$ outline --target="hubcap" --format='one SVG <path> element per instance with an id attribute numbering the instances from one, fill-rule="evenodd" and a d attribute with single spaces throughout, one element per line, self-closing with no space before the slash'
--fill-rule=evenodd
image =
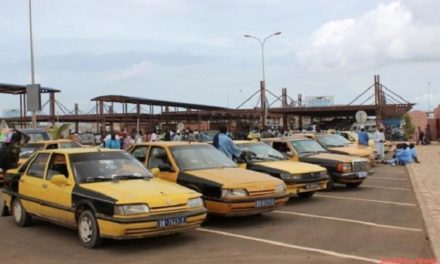
<path id="1" fill-rule="evenodd" d="M 22 208 L 20 203 L 18 203 L 20 202 L 16 200 L 14 201 L 13 210 L 13 215 L 16 222 L 19 223 L 22 217 Z"/>
<path id="2" fill-rule="evenodd" d="M 93 232 L 92 227 L 92 223 L 90 219 L 86 216 L 81 219 L 79 227 L 80 238 L 86 243 L 90 242 L 92 238 Z"/>

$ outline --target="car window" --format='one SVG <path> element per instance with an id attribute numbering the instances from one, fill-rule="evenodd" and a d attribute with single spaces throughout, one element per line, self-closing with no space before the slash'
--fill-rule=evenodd
<path id="1" fill-rule="evenodd" d="M 29 143 L 25 145 L 21 148 L 21 150 L 19 156 L 21 158 L 28 158 L 35 152 L 39 150 L 43 149 L 44 145 L 45 144 L 37 143 Z"/>
<path id="2" fill-rule="evenodd" d="M 49 164 L 48 171 L 46 178 L 49 182 L 54 175 L 60 175 L 58 174 L 64 175 L 67 179 L 69 175 L 68 172 L 66 159 L 64 154 L 53 154 L 51 160 Z"/>
<path id="3" fill-rule="evenodd" d="M 167 164 L 171 166 L 171 164 L 168 158 L 168 156 L 165 149 L 161 147 L 152 147 L 150 152 L 149 159 L 148 163 L 147 168 L 151 169 L 154 168 L 158 168 L 160 164 L 161 165 L 165 165 Z"/>
<path id="4" fill-rule="evenodd" d="M 282 153 L 286 153 L 290 151 L 288 146 L 287 143 L 283 142 L 273 142 L 272 147 Z"/>
<path id="5" fill-rule="evenodd" d="M 138 160 L 144 164 L 146 159 L 146 154 L 148 150 L 148 147 L 146 146 L 137 146 L 139 147 L 135 147 L 131 154 Z"/>
<path id="6" fill-rule="evenodd" d="M 180 169 L 184 171 L 189 170 L 196 170 L 218 168 L 232 167 L 236 167 L 236 165 L 233 161 L 228 158 L 221 152 L 210 145 L 195 145 L 191 144 L 188 145 L 172 147 L 171 150 L 176 162 Z"/>
<path id="7" fill-rule="evenodd" d="M 56 144 L 48 144 L 46 148 L 47 150 L 52 149 L 58 149 L 58 145 Z"/>
<path id="8" fill-rule="evenodd" d="M 46 166 L 49 156 L 49 154 L 45 153 L 41 153 L 43 154 L 38 154 L 38 155 L 35 159 L 31 164 L 27 172 L 27 175 L 30 176 L 39 178 L 43 178 Z"/>

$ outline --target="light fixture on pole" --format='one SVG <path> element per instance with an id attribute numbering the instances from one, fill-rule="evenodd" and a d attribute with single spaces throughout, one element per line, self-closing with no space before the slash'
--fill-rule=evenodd
<path id="1" fill-rule="evenodd" d="M 261 47 L 262 61 L 262 80 L 260 83 L 260 87 L 261 113 L 261 124 L 263 129 L 266 124 L 267 110 L 265 91 L 265 65 L 264 50 L 264 46 L 267 40 L 272 37 L 281 34 L 281 32 L 276 32 L 266 37 L 262 40 L 259 38 L 251 35 L 245 34 L 243 37 L 256 39 L 259 43 Z"/>

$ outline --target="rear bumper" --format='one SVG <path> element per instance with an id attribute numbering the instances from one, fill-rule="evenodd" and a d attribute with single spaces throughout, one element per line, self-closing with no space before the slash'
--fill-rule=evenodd
<path id="1" fill-rule="evenodd" d="M 120 219 L 109 217 L 97 216 L 97 220 L 99 227 L 101 237 L 106 238 L 110 238 L 119 240 L 128 239 L 133 239 L 166 235 L 181 232 L 199 227 L 206 218 L 206 208 L 201 209 L 179 214 L 170 214 L 159 216 L 154 216 L 143 219 Z M 167 218 L 178 217 L 183 215 L 186 219 L 186 223 L 169 227 L 158 227 L 158 221 Z"/>
<path id="2" fill-rule="evenodd" d="M 235 216 L 243 216 L 259 214 L 265 212 L 272 211 L 286 204 L 289 199 L 289 195 L 287 193 L 280 196 L 264 197 L 246 197 L 241 200 L 212 199 L 204 197 L 205 203 L 209 214 L 224 216 L 228 217 Z M 273 206 L 261 207 L 256 207 L 256 200 L 264 200 L 266 199 L 275 199 L 275 203 Z"/>

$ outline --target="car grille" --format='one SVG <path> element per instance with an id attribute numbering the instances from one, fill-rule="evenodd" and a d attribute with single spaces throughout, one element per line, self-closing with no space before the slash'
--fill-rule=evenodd
<path id="1" fill-rule="evenodd" d="M 275 195 L 275 191 L 274 189 L 258 190 L 249 190 L 248 188 L 248 192 L 249 196 L 253 197 L 257 197 L 266 196 Z"/>
<path id="2" fill-rule="evenodd" d="M 307 179 L 317 178 L 320 177 L 321 173 L 322 172 L 313 172 L 311 173 L 307 173 L 301 174 L 302 179 L 306 180 Z"/>
<path id="3" fill-rule="evenodd" d="M 367 162 L 365 161 L 353 161 L 352 165 L 353 167 L 353 172 L 356 172 L 367 171 Z"/>
<path id="4" fill-rule="evenodd" d="M 174 205 L 159 207 L 153 207 L 149 209 L 151 209 L 151 213 L 160 213 L 175 212 L 184 211 L 188 209 L 187 206 L 187 204 L 176 204 L 178 205 Z"/>

